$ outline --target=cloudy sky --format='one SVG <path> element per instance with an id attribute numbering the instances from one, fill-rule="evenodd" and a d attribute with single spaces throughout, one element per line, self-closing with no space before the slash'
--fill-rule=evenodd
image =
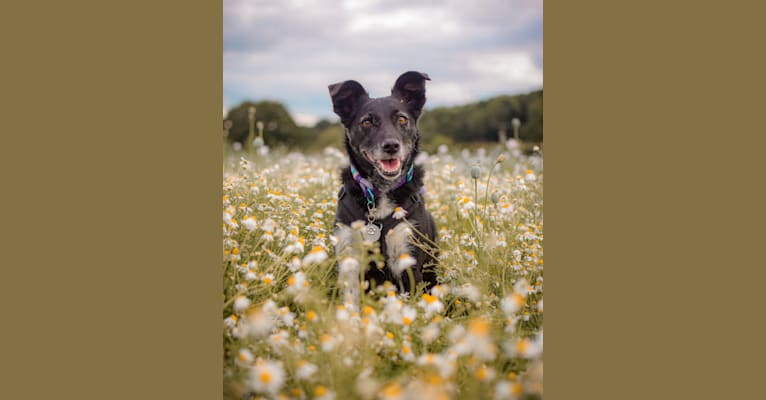
<path id="1" fill-rule="evenodd" d="M 405 71 L 414 70 L 428 73 L 431 78 L 427 85 L 427 108 L 471 102 L 500 94 L 524 93 L 543 87 L 543 0 L 384 0 L 224 0 L 223 106 L 225 111 L 245 100 L 271 99 L 283 102 L 299 124 L 312 125 L 320 118 L 335 120 L 327 88 L 329 84 L 349 79 L 358 80 L 373 97 L 387 96 L 396 78 Z"/>

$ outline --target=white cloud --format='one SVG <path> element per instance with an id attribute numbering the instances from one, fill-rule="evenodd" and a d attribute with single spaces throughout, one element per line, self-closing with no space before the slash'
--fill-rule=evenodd
<path id="1" fill-rule="evenodd" d="M 406 0 L 340 1 L 324 0 L 304 1 L 224 0 L 224 104 L 231 107 L 246 99 L 272 99 L 284 102 L 295 117 L 310 125 L 314 118 L 334 117 L 327 91 L 328 84 L 349 79 L 358 80 L 374 97 L 386 96 L 398 75 L 408 70 L 427 72 L 433 80 L 428 83 L 428 107 L 465 103 L 501 93 L 520 93 L 542 87 L 542 0 L 481 0 L 470 2 L 456 0 L 411 2 Z"/>
<path id="2" fill-rule="evenodd" d="M 308 127 L 314 126 L 320 120 L 319 116 L 312 114 L 302 113 L 299 112 L 291 114 L 297 125 Z"/>
<path id="3" fill-rule="evenodd" d="M 543 78 L 543 73 L 542 68 L 534 65 L 531 54 L 520 52 L 515 52 L 511 53 L 491 53 L 469 58 L 470 60 L 467 65 L 473 76 L 479 77 L 484 84 L 485 90 L 495 87 L 510 87 L 529 88 L 537 86 L 542 86 Z"/>

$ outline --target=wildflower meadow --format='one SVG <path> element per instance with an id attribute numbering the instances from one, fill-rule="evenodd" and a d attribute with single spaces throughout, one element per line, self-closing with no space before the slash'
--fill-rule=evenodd
<path id="1" fill-rule="evenodd" d="M 490 145 L 476 149 L 449 149 L 442 145 L 435 154 L 421 154 L 416 162 L 425 166 L 426 205 L 437 223 L 439 256 L 438 285 L 426 294 L 421 290 L 402 296 L 392 284 L 363 292 L 359 304 L 344 303 L 337 279 L 339 267 L 364 267 L 382 259 L 374 244 L 365 243 L 367 259 L 337 258 L 334 253 L 333 223 L 340 180 L 339 169 L 349 166 L 345 153 L 331 146 L 316 155 L 251 149 L 225 150 L 223 172 L 223 280 L 222 324 L 224 355 L 224 397 L 228 399 L 541 399 L 543 395 L 543 155 L 539 148 L 526 156 L 510 141 L 508 146 Z"/>

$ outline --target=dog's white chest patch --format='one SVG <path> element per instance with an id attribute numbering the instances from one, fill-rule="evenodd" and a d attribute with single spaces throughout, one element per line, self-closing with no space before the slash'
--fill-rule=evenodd
<path id="1" fill-rule="evenodd" d="M 375 213 L 374 217 L 379 220 L 381 220 L 391 215 L 393 211 L 397 205 L 393 201 L 389 200 L 385 195 L 381 196 L 380 200 L 375 208 Z"/>

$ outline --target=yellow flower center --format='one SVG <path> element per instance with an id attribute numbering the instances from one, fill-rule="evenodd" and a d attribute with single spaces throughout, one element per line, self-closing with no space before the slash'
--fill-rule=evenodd
<path id="1" fill-rule="evenodd" d="M 291 275 L 288 279 L 288 285 L 291 286 L 295 285 L 296 281 L 296 279 L 295 275 Z"/>
<path id="2" fill-rule="evenodd" d="M 422 297 L 426 302 L 426 303 L 430 304 L 436 301 L 437 299 L 437 297 L 426 293 L 422 295 Z"/>
<path id="3" fill-rule="evenodd" d="M 231 253 L 234 255 L 240 254 L 239 253 L 239 249 L 237 248 L 233 248 L 235 249 L 232 249 Z"/>
<path id="4" fill-rule="evenodd" d="M 521 384 L 519 383 L 513 383 L 511 387 L 511 393 L 516 396 L 518 396 L 522 394 L 523 392 L 523 388 Z"/>
<path id="5" fill-rule="evenodd" d="M 389 339 L 393 340 L 394 338 L 394 337 L 393 333 L 389 332 L 386 332 L 386 337 Z"/>
<path id="6" fill-rule="evenodd" d="M 479 336 L 483 336 L 488 334 L 490 330 L 490 326 L 489 322 L 483 319 L 475 319 L 470 322 L 469 327 L 470 332 L 475 335 Z"/>
<path id="7" fill-rule="evenodd" d="M 403 317 L 403 321 L 402 319 L 403 324 L 409 326 L 412 322 L 412 320 L 411 319 L 407 317 Z"/>
<path id="8" fill-rule="evenodd" d="M 366 315 L 370 315 L 371 314 L 375 311 L 374 310 L 373 308 L 369 306 L 365 306 L 363 309 L 363 313 Z"/>
<path id="9" fill-rule="evenodd" d="M 266 383 L 270 382 L 271 378 L 271 376 L 269 372 L 262 372 L 260 376 L 260 380 L 265 383 Z"/>
<path id="10" fill-rule="evenodd" d="M 327 391 L 327 390 L 324 386 L 320 385 L 318 385 L 314 390 L 314 394 L 315 396 L 320 397 L 326 395 Z"/>
<path id="11" fill-rule="evenodd" d="M 266 276 L 263 280 L 265 284 L 269 285 L 270 283 L 271 285 L 272 279 L 270 277 Z"/>
<path id="12" fill-rule="evenodd" d="M 384 397 L 396 397 L 400 396 L 401 392 L 401 387 L 398 382 L 393 382 L 388 384 L 383 388 L 382 393 Z"/>
<path id="13" fill-rule="evenodd" d="M 313 321 L 315 320 L 317 316 L 315 312 L 312 310 L 311 310 L 306 313 L 306 317 L 309 321 Z"/>

